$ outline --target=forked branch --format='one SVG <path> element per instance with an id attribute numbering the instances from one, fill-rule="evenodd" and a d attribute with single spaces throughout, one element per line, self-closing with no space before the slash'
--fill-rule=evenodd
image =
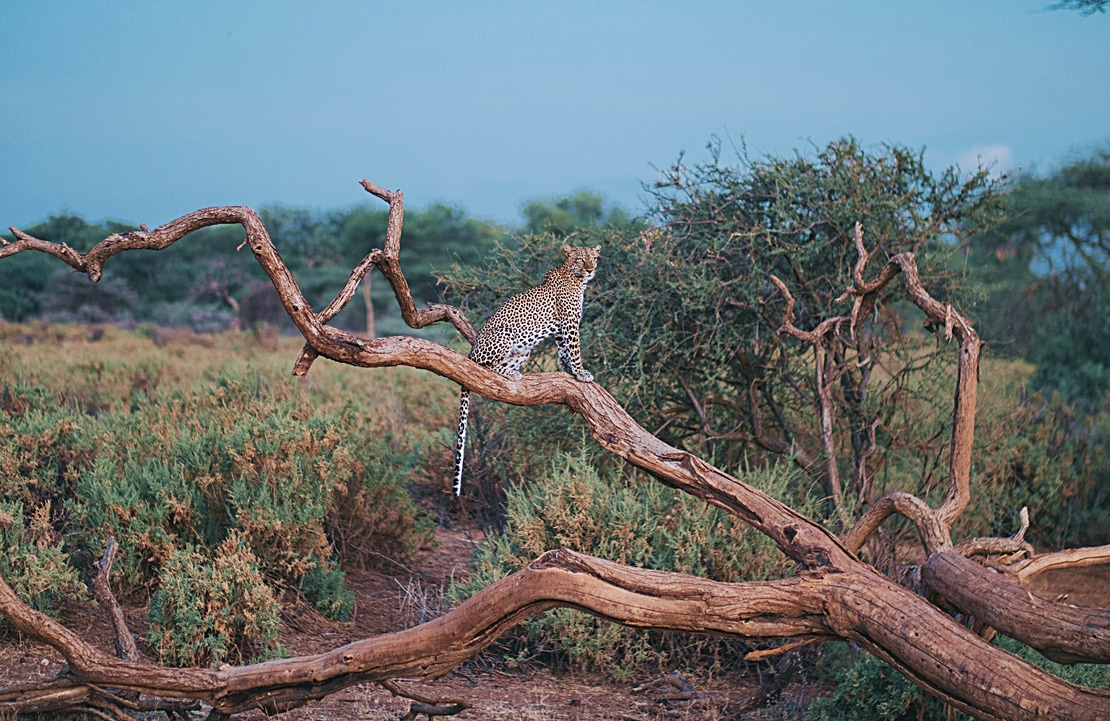
<path id="1" fill-rule="evenodd" d="M 950 530 L 952 523 L 966 507 L 970 499 L 970 473 L 982 343 L 973 327 L 950 304 L 937 302 L 922 285 L 913 253 L 902 253 L 891 257 L 873 280 L 868 281 L 862 276 L 871 257 L 863 242 L 862 225 L 856 223 L 853 237 L 859 256 L 853 271 L 853 283 L 837 301 L 853 299 L 851 316 L 837 316 L 823 320 L 813 331 L 805 331 L 794 326 L 793 299 L 785 283 L 772 275 L 771 280 L 784 296 L 786 304 L 780 331 L 820 347 L 825 337 L 832 333 L 839 333 L 846 324 L 853 335 L 860 318 L 867 314 L 860 309 L 870 307 L 878 293 L 900 274 L 909 299 L 925 314 L 927 326 L 943 329 L 947 338 L 956 337 L 960 344 L 948 478 L 949 488 L 945 501 L 935 510 L 909 494 L 893 494 L 874 503 L 843 537 L 849 550 L 856 551 L 887 517 L 896 511 L 906 516 L 918 526 L 924 545 L 933 553 L 951 548 Z"/>
<path id="2" fill-rule="evenodd" d="M 365 190 L 389 204 L 385 248 L 372 250 L 356 267 L 336 298 L 317 316 L 320 323 L 326 323 L 345 307 L 353 297 L 359 284 L 372 267 L 378 267 L 390 284 L 405 322 L 412 328 L 422 328 L 437 322 L 445 321 L 451 323 L 468 341 L 473 342 L 476 337 L 476 331 L 464 314 L 456 307 L 444 304 L 434 304 L 420 310 L 416 307 L 409 286 L 400 266 L 400 244 L 404 213 L 403 194 L 399 191 L 389 191 L 364 179 L 361 184 Z M 294 367 L 293 374 L 304 377 L 318 354 L 310 343 L 306 344 Z"/>
<path id="3" fill-rule="evenodd" d="M 0 708 L 71 708 L 99 688 L 133 690 L 164 697 L 207 699 L 222 715 L 257 708 L 276 713 L 358 682 L 442 675 L 525 617 L 556 606 L 579 608 L 620 623 L 641 627 L 725 634 L 746 638 L 800 638 L 834 636 L 854 642 L 888 662 L 936 696 L 981 719 L 1095 719 L 1110 716 L 1110 693 L 1079 688 L 989 645 L 921 597 L 883 577 L 854 556 L 832 533 L 771 497 L 648 433 L 597 383 L 580 383 L 565 373 L 529 374 L 513 382 L 436 343 L 413 337 L 363 339 L 325 324 L 329 316 L 312 312 L 257 216 L 249 208 L 229 207 L 200 210 L 152 231 L 111 236 L 83 256 L 23 239 L 0 249 L 1 259 L 12 245 L 49 252 L 93 276 L 109 255 L 134 247 L 163 247 L 197 228 L 220 223 L 242 223 L 252 252 L 274 284 L 284 308 L 304 337 L 307 350 L 296 368 L 305 373 L 315 355 L 362 368 L 406 365 L 431 371 L 490 398 L 520 405 L 562 404 L 584 417 L 599 444 L 666 484 L 726 510 L 768 536 L 800 569 L 795 577 L 758 583 L 720 584 L 690 576 L 635 569 L 566 551 L 547 553 L 524 570 L 485 589 L 447 615 L 407 631 L 366 639 L 327 653 L 223 670 L 166 668 L 114 658 L 89 646 L 72 632 L 20 603 L 5 584 L 0 584 L 0 611 L 18 628 L 51 644 L 67 657 L 71 676 L 47 686 L 0 692 Z M 921 304 L 931 319 L 945 319 L 961 337 L 961 376 L 976 377 L 978 339 L 958 315 L 925 297 Z M 967 470 L 953 459 L 954 488 L 939 517 L 950 522 L 966 502 Z M 911 254 L 891 259 L 880 275 L 903 273 L 912 296 L 922 294 Z M 391 236 L 399 245 L 401 196 L 366 183 L 364 187 L 391 204 Z M 370 253 L 333 302 L 337 313 L 370 267 L 383 259 Z M 956 426 L 964 430 L 961 412 L 974 411 L 974 388 L 969 401 L 961 394 Z M 397 265 L 395 291 L 403 305 L 408 289 Z"/>

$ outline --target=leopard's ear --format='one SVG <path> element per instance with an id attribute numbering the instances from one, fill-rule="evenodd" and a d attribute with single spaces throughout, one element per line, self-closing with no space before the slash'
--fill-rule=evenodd
<path id="1" fill-rule="evenodd" d="M 567 245 L 563 245 L 562 248 L 563 253 L 569 258 L 572 254 L 573 249 L 569 246 Z"/>
<path id="2" fill-rule="evenodd" d="M 599 256 L 600 255 L 601 247 L 600 245 L 594 247 L 594 252 L 595 256 Z"/>

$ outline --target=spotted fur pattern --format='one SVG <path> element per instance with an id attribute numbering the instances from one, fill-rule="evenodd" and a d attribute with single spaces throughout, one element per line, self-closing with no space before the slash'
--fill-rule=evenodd
<path id="1" fill-rule="evenodd" d="M 593 375 L 582 367 L 579 333 L 586 285 L 595 275 L 601 248 L 574 248 L 562 246 L 566 259 L 563 265 L 548 272 L 541 285 L 509 298 L 489 319 L 480 331 L 469 355 L 470 359 L 512 380 L 520 380 L 522 368 L 534 347 L 548 337 L 555 336 L 559 360 L 564 370 L 582 382 L 593 382 Z M 470 402 L 470 391 L 464 387 L 461 396 L 456 444 L 453 489 L 456 496 L 461 493 L 464 457 Z"/>

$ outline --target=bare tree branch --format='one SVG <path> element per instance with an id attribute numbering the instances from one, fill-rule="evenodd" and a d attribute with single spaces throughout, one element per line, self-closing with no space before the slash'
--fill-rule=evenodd
<path id="1" fill-rule="evenodd" d="M 1015 535 L 1009 538 L 990 537 L 986 538 L 975 538 L 964 541 L 956 546 L 955 551 L 961 555 L 967 557 L 978 555 L 1026 555 L 1031 558 L 1035 555 L 1032 545 L 1025 541 L 1025 535 L 1030 525 L 1028 507 L 1023 507 L 1020 512 L 1020 526 Z"/>
<path id="2" fill-rule="evenodd" d="M 417 309 L 407 282 L 400 267 L 400 241 L 403 224 L 403 194 L 399 191 L 389 191 L 364 179 L 361 184 L 366 191 L 390 204 L 384 250 L 374 249 L 356 267 L 338 295 L 318 316 L 320 323 L 326 323 L 347 305 L 353 297 L 358 285 L 372 267 L 378 267 L 392 287 L 404 320 L 411 328 L 420 328 L 442 321 L 450 322 L 471 343 L 476 339 L 476 332 L 471 323 L 457 307 L 443 304 L 434 304 L 424 309 Z M 305 376 L 318 352 L 307 342 L 294 367 L 294 375 Z M 368 303 L 368 314 L 372 310 Z"/>
<path id="3" fill-rule="evenodd" d="M 873 301 L 874 296 L 900 273 L 911 301 L 925 313 L 927 323 L 934 327 L 944 327 L 946 337 L 956 336 L 960 344 L 949 472 L 949 491 L 940 508 L 932 510 L 922 501 L 906 494 L 895 494 L 874 504 L 844 537 L 849 548 L 857 551 L 869 535 L 893 512 L 902 513 L 913 520 L 921 532 L 923 542 L 932 553 L 951 547 L 949 527 L 969 503 L 970 468 L 982 344 L 975 330 L 951 305 L 938 302 L 926 291 L 920 280 L 913 253 L 901 253 L 890 258 L 873 281 L 864 280 L 863 274 L 871 256 L 864 245 L 861 225 L 857 223 L 854 230 L 854 240 L 859 256 L 853 271 L 853 284 L 837 301 L 855 298 L 851 317 L 836 316 L 822 321 L 813 332 L 794 327 L 793 298 L 785 284 L 773 275 L 769 277 L 787 300 L 780 331 L 819 346 L 826 335 L 838 331 L 845 321 L 849 322 L 853 337 L 861 314 L 860 309 Z"/>
<path id="4" fill-rule="evenodd" d="M 1001 653 L 911 592 L 871 574 L 819 571 L 762 583 L 723 583 L 672 573 L 633 568 L 562 549 L 546 553 L 523 570 L 488 587 L 441 618 L 407 630 L 358 641 L 325 653 L 221 670 L 169 669 L 137 663 L 103 669 L 75 637 L 58 646 L 71 662 L 72 683 L 120 688 L 172 696 L 157 677 L 178 674 L 204 680 L 188 694 L 207 701 L 223 715 L 259 708 L 275 714 L 351 685 L 397 678 L 437 678 L 494 641 L 503 631 L 527 617 L 559 605 L 577 608 L 625 625 L 714 633 L 747 638 L 796 638 L 836 635 L 856 642 L 892 663 L 949 702 L 981 718 L 1030 719 L 1037 717 L 1023 706 L 1054 710 L 1056 718 L 1098 718 L 1110 705 L 1110 693 L 1076 688 L 1036 667 L 1008 657 L 1014 673 L 1001 677 L 991 665 L 975 662 L 978 655 Z M 22 630 L 36 635 L 41 626 L 25 621 L 34 615 L 0 581 L 0 609 Z M 906 643 L 911 638 L 918 658 L 908 663 L 888 650 Z M 973 695 L 991 699 L 991 713 L 966 701 L 968 685 L 979 690 Z M 0 708 L 22 709 L 18 699 L 0 691 Z M 1060 698 L 1079 698 L 1079 713 Z M 960 689 L 960 697 L 943 689 Z"/>
<path id="5" fill-rule="evenodd" d="M 1057 552 L 1038 555 L 1034 558 L 1015 564 L 1014 571 L 1017 581 L 1023 585 L 1028 585 L 1034 577 L 1046 571 L 1067 568 L 1073 568 L 1097 565 L 1110 564 L 1110 545 L 1075 549 L 1069 549 Z"/>
<path id="6" fill-rule="evenodd" d="M 866 540 L 890 515 L 897 513 L 911 520 L 917 528 L 927 555 L 946 551 L 952 548 L 949 528 L 926 502 L 911 494 L 897 492 L 885 496 L 871 506 L 849 531 L 843 537 L 844 546 L 853 552 L 858 551 Z"/>
<path id="7" fill-rule="evenodd" d="M 758 583 L 721 584 L 690 576 L 635 569 L 567 551 L 549 552 L 518 573 L 488 587 L 445 616 L 406 631 L 365 639 L 326 653 L 230 669 L 171 669 L 114 658 L 93 648 L 59 624 L 21 604 L 6 584 L 0 583 L 0 610 L 17 628 L 54 646 L 66 657 L 72 677 L 49 685 L 0 693 L 0 709 L 67 708 L 92 699 L 90 686 L 138 691 L 167 698 L 194 698 L 212 702 L 216 717 L 260 707 L 273 714 L 358 682 L 442 675 L 527 616 L 557 606 L 575 607 L 614 621 L 641 627 L 716 633 L 746 638 L 802 638 L 836 636 L 856 643 L 891 664 L 934 695 L 980 719 L 1094 719 L 1110 717 L 1110 692 L 1079 688 L 990 645 L 913 592 L 881 576 L 826 529 L 765 494 L 646 432 L 600 385 L 580 383 L 565 373 L 529 374 L 513 382 L 438 344 L 409 336 L 365 340 L 324 324 L 347 302 L 369 267 L 382 261 L 407 318 L 424 319 L 415 309 L 399 266 L 373 253 L 389 255 L 399 247 L 402 196 L 363 182 L 368 191 L 390 203 L 391 226 L 385 251 L 371 251 L 324 313 L 313 313 L 276 251 L 256 214 L 248 208 L 228 207 L 199 210 L 152 231 L 113 235 L 82 256 L 60 246 L 22 237 L 0 249 L 0 258 L 26 248 L 47 252 L 98 279 L 104 259 L 129 248 L 163 248 L 194 229 L 220 223 L 242 223 L 253 254 L 273 282 L 285 310 L 307 341 L 296 370 L 306 373 L 315 355 L 359 367 L 410 366 L 429 370 L 492 399 L 520 405 L 562 404 L 584 417 L 594 438 L 605 448 L 667 484 L 726 510 L 768 536 L 800 569 L 795 577 Z M 871 294 L 900 272 L 909 294 L 933 324 L 948 329 L 960 339 L 960 370 L 948 499 L 931 517 L 944 529 L 926 537 L 935 555 L 949 543 L 947 529 L 966 504 L 980 344 L 972 327 L 951 308 L 932 299 L 921 287 L 912 253 L 891 258 L 870 285 L 856 277 L 854 295 Z M 840 317 L 820 323 L 813 339 L 852 320 Z M 784 327 L 793 322 L 789 301 Z M 854 529 L 846 538 L 867 537 Z M 924 510 L 910 500 L 906 508 Z"/>
<path id="8" fill-rule="evenodd" d="M 1051 602 L 1032 595 L 1026 588 L 1010 582 L 999 574 L 972 562 L 956 552 L 932 554 L 922 569 L 922 579 L 926 586 L 950 601 L 958 608 L 1005 634 L 1019 638 L 1051 659 L 1063 663 L 1110 663 L 1110 610 L 1083 608 L 1068 604 Z"/>
<path id="9" fill-rule="evenodd" d="M 110 537 L 106 545 L 103 556 L 97 564 L 98 570 L 93 582 L 94 593 L 99 603 L 107 610 L 116 635 L 118 654 L 120 658 L 130 661 L 139 661 L 140 657 L 135 641 L 127 625 L 123 612 L 111 590 L 109 578 L 116 551 L 118 546 L 114 537 Z"/>

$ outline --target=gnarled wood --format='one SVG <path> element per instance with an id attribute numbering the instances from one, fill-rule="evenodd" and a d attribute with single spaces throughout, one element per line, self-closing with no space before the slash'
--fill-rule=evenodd
<path id="1" fill-rule="evenodd" d="M 932 555 L 922 568 L 922 580 L 927 587 L 944 597 L 962 611 L 1042 652 L 1047 657 L 1061 663 L 1110 663 L 1110 610 L 1085 608 L 1049 601 L 1033 595 L 1024 587 L 1011 582 L 996 572 L 974 563 L 956 553 L 946 552 Z"/>
<path id="2" fill-rule="evenodd" d="M 360 367 L 410 366 L 435 372 L 492 399 L 521 405 L 562 404 L 584 417 L 599 444 L 671 486 L 727 510 L 770 537 L 801 569 L 796 577 L 758 583 L 720 584 L 688 576 L 635 569 L 566 551 L 547 553 L 524 570 L 489 587 L 445 616 L 409 630 L 363 640 L 327 653 L 223 670 L 172 669 L 116 659 L 93 648 L 55 622 L 21 604 L 5 583 L 0 583 L 0 609 L 17 628 L 58 648 L 70 664 L 71 679 L 41 687 L 0 693 L 0 708 L 63 708 L 65 699 L 89 699 L 94 686 L 138 691 L 163 697 L 207 699 L 221 715 L 259 707 L 276 713 L 355 683 L 410 676 L 431 678 L 445 673 L 527 616 L 557 606 L 579 608 L 620 623 L 643 627 L 725 634 L 748 638 L 838 636 L 855 642 L 889 662 L 929 692 L 981 719 L 1093 719 L 1110 717 L 1110 693 L 1079 688 L 991 646 L 914 593 L 888 580 L 857 559 L 830 531 L 691 454 L 668 445 L 646 431 L 599 385 L 580 383 L 565 373 L 531 374 L 513 382 L 431 341 L 405 337 L 363 339 L 324 324 L 350 298 L 358 281 L 383 257 L 370 253 L 325 312 L 314 314 L 275 250 L 257 215 L 247 207 L 221 207 L 197 211 L 152 231 L 113 235 L 84 255 L 16 233 L 19 241 L 0 248 L 0 258 L 27 248 L 50 253 L 97 279 L 105 258 L 129 248 L 162 248 L 198 228 L 220 223 L 242 223 L 251 250 L 275 286 L 281 302 L 307 343 L 296 371 L 304 373 L 317 355 Z M 960 337 L 960 368 L 948 498 L 934 516 L 945 530 L 966 504 L 980 344 L 973 328 L 949 307 L 932 300 L 920 285 L 912 253 L 891 257 L 874 282 L 864 282 L 861 269 L 850 292 L 862 308 L 881 286 L 900 273 L 913 300 L 933 323 Z M 401 196 L 364 183 L 367 190 L 391 203 L 391 236 L 399 244 Z M 400 268 L 386 264 L 399 276 L 393 286 L 404 313 L 422 323 L 428 316 L 415 315 Z M 944 539 L 933 539 L 932 548 L 944 548 Z"/>
<path id="3" fill-rule="evenodd" d="M 406 279 L 400 267 L 400 242 L 403 225 L 403 194 L 399 191 L 389 191 L 364 179 L 361 184 L 365 190 L 389 204 L 385 248 L 372 250 L 356 267 L 336 298 L 317 316 L 319 323 L 325 324 L 350 302 L 359 284 L 372 267 L 378 267 L 389 282 L 396 298 L 404 320 L 411 328 L 422 328 L 440 321 L 450 322 L 470 343 L 476 339 L 476 332 L 473 326 L 462 312 L 453 306 L 442 304 L 434 304 L 424 309 L 417 309 Z M 293 369 L 294 375 L 305 376 L 319 353 L 307 342 Z"/>
<path id="4" fill-rule="evenodd" d="M 952 549 L 949 528 L 924 501 L 911 494 L 896 492 L 888 495 L 875 502 L 843 537 L 844 545 L 852 552 L 858 551 L 869 536 L 890 516 L 897 513 L 911 520 L 916 525 L 927 555 Z"/>
<path id="5" fill-rule="evenodd" d="M 110 574 L 116 551 L 118 547 L 115 537 L 109 537 L 104 553 L 97 565 L 98 570 L 92 584 L 96 599 L 107 611 L 117 639 L 117 655 L 121 658 L 131 661 L 137 661 L 140 657 L 135 641 L 127 625 L 123 612 L 110 588 Z"/>
<path id="6" fill-rule="evenodd" d="M 814 572 L 775 581 L 729 584 L 672 573 L 638 569 L 566 550 L 550 551 L 522 570 L 486 588 L 443 617 L 408 630 L 367 638 L 325 653 L 221 670 L 171 669 L 141 664 L 101 668 L 96 652 L 74 637 L 58 646 L 71 662 L 72 687 L 50 690 L 49 694 L 74 693 L 89 683 L 171 697 L 161 679 L 179 674 L 203 679 L 202 687 L 186 694 L 210 702 L 219 713 L 230 714 L 260 708 L 271 713 L 286 710 L 354 684 L 406 677 L 436 678 L 492 643 L 505 630 L 527 617 L 557 606 L 577 608 L 629 626 L 729 635 L 744 638 L 839 636 L 856 642 L 884 658 L 955 705 L 981 718 L 1030 719 L 1039 717 L 1024 706 L 1050 710 L 1055 718 L 1097 719 L 1107 710 L 1110 694 L 1077 688 L 1037 668 L 1001 653 L 908 590 L 876 583 L 872 575 Z M 32 700 L 41 708 L 45 698 L 23 691 L 19 696 L 0 691 L 0 707 L 24 711 Z M 0 610 L 17 621 L 35 613 L 12 607 L 10 591 L 0 581 Z M 980 657 L 1003 655 L 1009 673 L 1003 677 Z M 914 659 L 894 652 L 912 639 Z M 985 702 L 994 707 L 994 713 L 984 713 Z M 999 698 L 1000 690 L 1011 692 L 1008 698 Z M 22 625 L 30 633 L 38 627 Z"/>
<path id="7" fill-rule="evenodd" d="M 1034 577 L 1045 571 L 1067 568 L 1073 568 L 1096 565 L 1110 564 L 1110 545 L 1075 549 L 1069 549 L 1053 553 L 1042 554 L 1034 558 L 1025 560 L 1015 565 L 1016 580 L 1023 585 L 1028 585 Z"/>

